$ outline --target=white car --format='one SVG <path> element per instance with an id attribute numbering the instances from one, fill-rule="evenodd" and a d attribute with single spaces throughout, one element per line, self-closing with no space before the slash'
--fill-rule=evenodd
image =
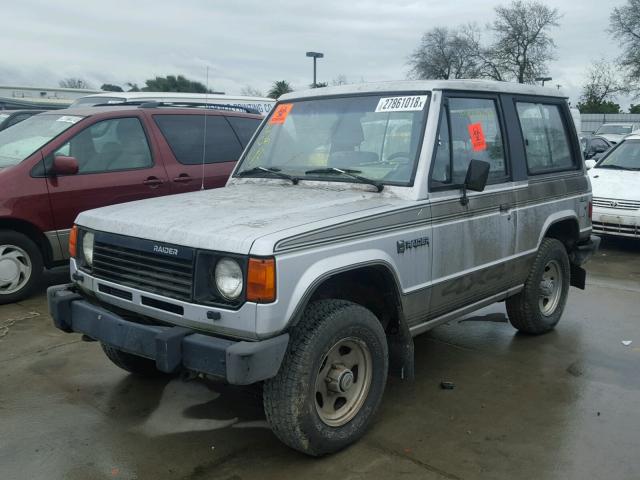
<path id="1" fill-rule="evenodd" d="M 607 141 L 614 143 L 618 143 L 628 135 L 640 132 L 640 124 L 636 123 L 605 123 L 598 128 L 594 133 L 595 135 L 604 137 Z"/>
<path id="2" fill-rule="evenodd" d="M 589 171 L 593 193 L 593 233 L 640 238 L 640 135 L 635 134 L 627 137 L 616 146 L 593 167 Z"/>

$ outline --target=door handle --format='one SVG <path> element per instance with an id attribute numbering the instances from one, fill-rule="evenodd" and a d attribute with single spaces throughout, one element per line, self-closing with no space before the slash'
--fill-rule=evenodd
<path id="1" fill-rule="evenodd" d="M 506 203 L 500 205 L 500 212 L 503 213 L 507 213 L 512 209 L 512 205 L 510 204 L 506 204 Z"/>
<path id="2" fill-rule="evenodd" d="M 144 184 L 151 187 L 152 188 L 156 188 L 163 184 L 164 182 L 160 179 L 156 177 L 152 176 L 144 180 L 143 183 Z"/>
<path id="3" fill-rule="evenodd" d="M 193 180 L 193 178 L 187 174 L 180 174 L 179 176 L 174 178 L 173 181 L 179 183 L 187 183 Z"/>

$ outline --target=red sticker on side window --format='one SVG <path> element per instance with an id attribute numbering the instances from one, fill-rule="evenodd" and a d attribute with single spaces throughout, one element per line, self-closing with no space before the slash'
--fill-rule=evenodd
<path id="1" fill-rule="evenodd" d="M 288 104 L 280 104 L 275 110 L 269 121 L 269 124 L 284 124 L 289 113 L 294 104 L 290 103 Z"/>
<path id="2" fill-rule="evenodd" d="M 468 129 L 470 137 L 472 143 L 472 147 L 473 151 L 479 151 L 486 150 L 487 147 L 484 134 L 482 128 L 482 126 L 480 122 L 468 125 Z"/>

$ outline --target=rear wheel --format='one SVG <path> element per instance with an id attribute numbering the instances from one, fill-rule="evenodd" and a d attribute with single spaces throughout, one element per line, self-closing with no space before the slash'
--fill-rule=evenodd
<path id="1" fill-rule="evenodd" d="M 386 337 L 383 329 L 375 315 L 362 306 L 344 300 L 324 300 L 311 304 L 306 310 L 302 320 L 292 330 L 288 349 L 277 376 L 265 382 L 263 400 L 266 416 L 276 436 L 287 445 L 306 454 L 317 456 L 337 451 L 356 441 L 363 435 L 380 403 L 386 382 L 388 366 L 388 358 Z"/>
<path id="2" fill-rule="evenodd" d="M 570 286 L 570 268 L 568 256 L 564 246 L 559 240 L 548 238 L 543 240 L 523 290 L 518 294 L 507 299 L 506 306 L 509 319 L 512 325 L 520 331 L 531 334 L 540 334 L 552 330 L 559 321 L 565 306 Z"/>
<path id="3" fill-rule="evenodd" d="M 29 296 L 37 286 L 42 276 L 43 270 L 43 258 L 38 246 L 27 236 L 17 231 L 0 231 L 0 304 L 12 303 L 23 299 Z"/>
<path id="4" fill-rule="evenodd" d="M 149 359 L 128 353 L 106 344 L 101 343 L 102 348 L 107 357 L 117 366 L 128 372 L 138 376 L 151 378 L 165 376 L 169 374 L 167 374 L 157 369 L 155 362 Z"/>

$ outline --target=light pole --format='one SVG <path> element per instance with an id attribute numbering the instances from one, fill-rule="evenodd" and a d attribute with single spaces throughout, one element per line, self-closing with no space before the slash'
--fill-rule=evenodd
<path id="1" fill-rule="evenodd" d="M 306 56 L 308 57 L 312 57 L 313 59 L 313 88 L 315 88 L 317 83 L 316 80 L 316 62 L 318 58 L 323 58 L 325 54 L 318 52 L 306 52 Z"/>
<path id="2" fill-rule="evenodd" d="M 544 86 L 546 81 L 551 81 L 552 79 L 552 77 L 537 77 L 536 76 L 535 81 L 541 81 L 541 85 Z"/>

